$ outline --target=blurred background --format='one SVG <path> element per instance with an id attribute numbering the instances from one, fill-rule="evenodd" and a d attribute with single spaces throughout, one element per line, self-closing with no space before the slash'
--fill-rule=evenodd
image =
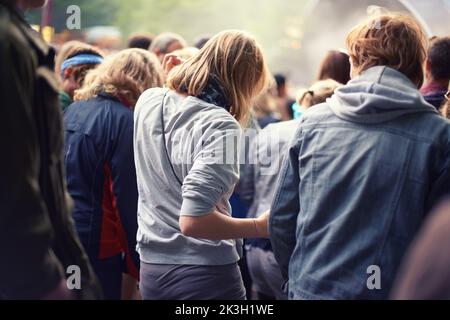
<path id="1" fill-rule="evenodd" d="M 450 35 L 450 0 L 267 0 L 94 0 L 48 0 L 47 6 L 41 10 L 29 12 L 26 17 L 37 29 L 41 29 L 46 39 L 57 47 L 69 40 L 78 39 L 92 43 L 110 51 L 114 51 L 124 47 L 128 36 L 135 32 L 149 32 L 156 35 L 167 30 L 181 34 L 191 44 L 201 36 L 214 34 L 225 29 L 241 29 L 249 31 L 255 35 L 262 45 L 273 73 L 284 73 L 289 79 L 293 87 L 306 86 L 313 81 L 321 59 L 327 50 L 345 48 L 345 37 L 351 27 L 366 17 L 375 6 L 383 7 L 387 10 L 408 12 L 417 18 L 430 36 Z M 81 8 L 81 30 L 67 30 L 67 8 L 73 4 Z"/>

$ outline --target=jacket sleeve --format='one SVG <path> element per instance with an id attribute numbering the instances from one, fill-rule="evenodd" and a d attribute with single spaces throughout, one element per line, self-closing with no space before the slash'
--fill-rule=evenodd
<path id="1" fill-rule="evenodd" d="M 1 255 L 0 268 L 0 295 L 10 299 L 32 299 L 41 297 L 55 288 L 63 278 L 62 268 L 51 247 L 53 233 L 48 213 L 39 188 L 39 149 L 35 124 L 32 111 L 33 101 L 34 72 L 31 57 L 27 56 L 30 52 L 25 43 L 11 35 L 10 30 L 11 26 L 4 17 L 0 17 L 0 62 L 0 117 L 2 121 L 0 128 L 0 148 L 2 152 L 0 159 L 0 251 Z M 0 16 L 5 13 L 0 11 Z"/>
<path id="2" fill-rule="evenodd" d="M 274 253 L 282 272 L 283 277 L 287 282 L 288 278 L 289 262 L 296 244 L 296 239 L 297 217 L 300 211 L 299 184 L 300 180 L 299 175 L 299 155 L 300 137 L 301 131 L 299 130 L 289 149 L 289 153 L 284 162 L 277 185 L 274 199 L 272 204 L 269 224 L 270 232 L 270 237 Z"/>
<path id="3" fill-rule="evenodd" d="M 127 270 L 134 278 L 138 278 L 139 261 L 139 257 L 136 251 L 136 238 L 138 226 L 137 221 L 137 209 L 138 197 L 136 171 L 134 162 L 133 143 L 133 115 L 130 111 L 127 115 L 121 118 L 120 129 L 115 148 L 111 160 L 111 173 L 113 185 L 113 190 L 116 200 L 116 205 L 118 209 L 120 217 L 120 221 L 124 231 L 127 244 L 126 258 L 127 260 Z"/>

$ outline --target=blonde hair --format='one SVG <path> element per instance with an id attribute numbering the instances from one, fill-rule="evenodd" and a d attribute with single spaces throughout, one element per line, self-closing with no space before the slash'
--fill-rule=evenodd
<path id="1" fill-rule="evenodd" d="M 347 45 L 353 68 L 354 73 L 359 74 L 368 69 L 375 66 L 387 66 L 397 70 L 407 76 L 417 87 L 421 87 L 424 79 L 423 64 L 426 58 L 426 52 L 427 40 L 424 31 L 414 18 L 406 14 L 386 14 L 372 17 L 367 21 L 356 26 L 349 34 L 347 38 Z"/>
<path id="2" fill-rule="evenodd" d="M 149 88 L 162 86 L 162 68 L 158 59 L 154 54 L 142 49 L 127 49 L 107 58 L 101 65 L 87 74 L 83 87 L 75 92 L 75 101 L 86 100 L 96 97 L 99 93 L 104 92 L 114 96 L 124 98 L 134 106 L 142 93 Z"/>
<path id="3" fill-rule="evenodd" d="M 216 77 L 225 94 L 230 102 L 230 113 L 245 127 L 253 101 L 269 84 L 270 78 L 267 66 L 261 49 L 253 37 L 244 32 L 231 30 L 222 32 L 214 37 L 192 58 L 170 73 L 167 83 L 169 88 L 183 94 L 198 97 L 207 85 L 211 75 Z"/>
<path id="4" fill-rule="evenodd" d="M 297 98 L 297 104 L 307 109 L 315 105 L 323 103 L 334 94 L 335 90 L 343 85 L 335 81 L 335 80 L 329 79 L 327 80 L 319 81 L 315 83 L 312 87 L 307 90 L 302 90 L 299 94 Z"/>

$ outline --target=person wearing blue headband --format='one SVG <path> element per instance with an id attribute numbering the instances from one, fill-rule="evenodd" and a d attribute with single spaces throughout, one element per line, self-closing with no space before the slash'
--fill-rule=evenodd
<path id="1" fill-rule="evenodd" d="M 86 74 L 97 66 L 102 63 L 104 55 L 101 51 L 92 46 L 85 44 L 75 46 L 67 51 L 67 58 L 64 59 L 60 67 L 60 76 L 62 83 L 62 89 L 59 96 L 60 101 L 63 111 L 71 104 L 73 103 L 74 92 L 82 87 Z"/>

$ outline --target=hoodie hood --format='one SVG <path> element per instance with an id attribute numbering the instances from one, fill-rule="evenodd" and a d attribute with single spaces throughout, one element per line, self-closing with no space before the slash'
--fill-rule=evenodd
<path id="1" fill-rule="evenodd" d="M 335 94 L 327 101 L 333 112 L 340 118 L 348 121 L 362 123 L 380 123 L 392 120 L 405 115 L 417 113 L 438 113 L 434 107 L 426 102 L 424 98 L 412 82 L 403 74 L 391 68 L 382 66 L 377 66 L 367 70 L 346 85 L 336 90 Z"/>

